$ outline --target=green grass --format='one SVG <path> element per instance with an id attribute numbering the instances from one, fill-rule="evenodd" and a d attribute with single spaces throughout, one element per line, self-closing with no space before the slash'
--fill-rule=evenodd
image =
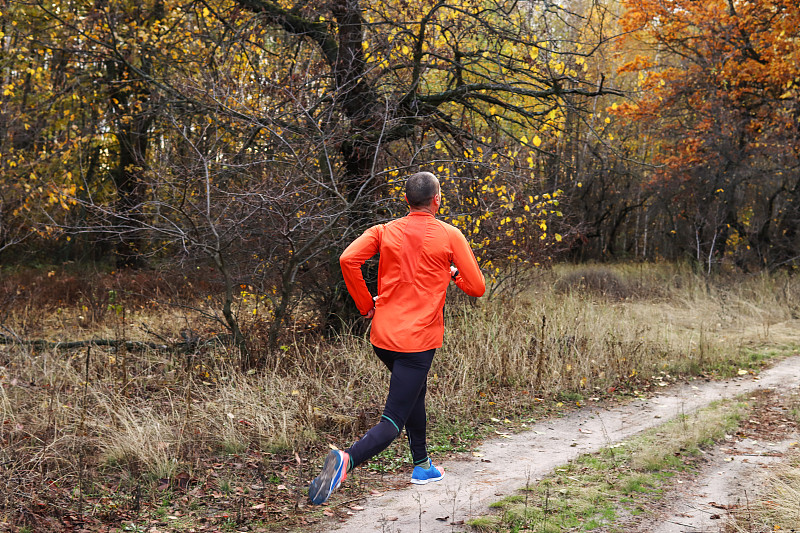
<path id="1" fill-rule="evenodd" d="M 396 471 L 402 467 L 411 463 L 411 456 L 404 438 L 398 438 L 388 447 L 364 465 L 367 470 L 378 473 L 387 473 Z"/>
<path id="2" fill-rule="evenodd" d="M 221 453 L 229 455 L 238 455 L 244 453 L 247 449 L 247 444 L 245 443 L 234 440 L 229 440 L 225 439 L 221 441 L 219 446 Z"/>
<path id="3" fill-rule="evenodd" d="M 596 453 L 583 455 L 560 467 L 541 481 L 491 505 L 499 514 L 477 519 L 470 524 L 481 524 L 482 529 L 492 531 L 513 531 L 520 530 L 547 531 L 557 528 L 581 531 L 606 530 L 615 531 L 615 521 L 620 514 L 637 515 L 642 513 L 640 502 L 659 498 L 676 473 L 693 468 L 693 459 L 699 455 L 700 448 L 717 440 L 732 431 L 749 410 L 748 403 L 725 400 L 691 415 L 677 418 L 627 441 L 624 445 L 608 447 Z"/>

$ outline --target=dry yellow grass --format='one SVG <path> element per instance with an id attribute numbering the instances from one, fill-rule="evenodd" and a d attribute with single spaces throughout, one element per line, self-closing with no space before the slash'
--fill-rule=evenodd
<path id="1" fill-rule="evenodd" d="M 316 453 L 329 442 L 345 446 L 376 420 L 385 397 L 388 376 L 363 336 L 343 335 L 336 339 L 292 344 L 270 357 L 267 369 L 252 374 L 240 373 L 231 354 L 221 345 L 203 346 L 185 353 L 137 352 L 96 347 L 68 352 L 0 344 L 0 440 L 4 456 L 2 475 L 20 480 L 17 492 L 0 500 L 1 514 L 10 512 L 9 496 L 26 498 L 23 491 L 47 481 L 73 485 L 86 474 L 96 480 L 108 475 L 134 484 L 194 470 L 205 457 L 248 450 L 306 455 Z M 733 373 L 750 360 L 741 348 L 781 344 L 800 345 L 800 329 L 795 327 L 800 299 L 800 281 L 781 274 L 708 281 L 685 267 L 641 265 L 607 267 L 620 282 L 613 296 L 593 288 L 570 287 L 561 281 L 585 267 L 563 266 L 540 274 L 517 297 L 472 303 L 453 301 L 446 308 L 447 333 L 444 347 L 438 351 L 429 379 L 429 411 L 433 435 L 443 427 L 469 427 L 502 411 L 521 412 L 537 404 L 537 398 L 568 398 L 577 402 L 606 392 L 610 387 L 639 388 L 655 382 L 666 383 L 682 372 Z M 104 323 L 86 329 L 76 323 L 78 310 L 62 310 L 60 319 L 22 307 L 4 325 L 21 336 L 60 339 L 105 337 L 157 341 L 148 331 L 176 340 L 187 327 L 202 334 L 215 328 L 187 311 L 127 308 L 124 317 L 107 312 Z"/>
<path id="2" fill-rule="evenodd" d="M 585 291 L 553 292 L 555 281 L 577 267 L 563 267 L 539 280 L 539 284 L 512 302 L 495 302 L 479 307 L 462 307 L 451 315 L 450 331 L 435 368 L 451 396 L 459 391 L 499 384 L 511 384 L 541 394 L 551 395 L 565 390 L 590 392 L 639 378 L 650 379 L 666 373 L 723 370 L 724 366 L 739 360 L 742 349 L 767 344 L 800 344 L 800 334 L 795 327 L 800 283 L 791 278 L 759 276 L 722 286 L 714 285 L 688 271 L 653 267 L 619 267 L 612 270 L 628 288 L 630 295 L 627 299 L 609 298 Z M 779 283 L 786 291 L 775 291 Z"/>

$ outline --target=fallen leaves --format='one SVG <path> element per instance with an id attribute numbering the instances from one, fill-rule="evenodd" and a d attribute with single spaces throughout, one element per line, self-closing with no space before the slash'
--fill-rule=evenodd
<path id="1" fill-rule="evenodd" d="M 730 510 L 737 509 L 739 505 L 733 504 L 729 505 L 716 503 L 717 502 L 711 501 L 713 502 L 708 502 L 708 505 L 715 508 L 725 510 Z"/>
<path id="2" fill-rule="evenodd" d="M 189 474 L 185 472 L 181 472 L 171 478 L 160 478 L 157 490 L 162 491 L 172 488 L 181 491 L 187 491 L 190 483 L 198 481 L 191 478 Z"/>

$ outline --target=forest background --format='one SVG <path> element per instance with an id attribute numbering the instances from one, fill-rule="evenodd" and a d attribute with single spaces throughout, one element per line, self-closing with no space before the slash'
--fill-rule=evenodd
<path id="1" fill-rule="evenodd" d="M 353 314 L 338 268 L 338 252 L 367 226 L 404 214 L 403 177 L 422 169 L 440 175 L 445 199 L 443 218 L 466 233 L 492 285 L 555 259 L 691 260 L 709 272 L 724 265 L 744 270 L 792 268 L 800 255 L 798 149 L 798 9 L 790 2 L 531 2 L 397 4 L 232 2 L 159 2 L 4 2 L 2 9 L 2 96 L 0 100 L 0 252 L 4 264 L 89 262 L 121 267 L 162 269 L 215 285 L 213 313 L 245 354 L 245 367 L 263 365 L 265 352 L 252 353 L 232 308 L 243 287 L 264 305 L 256 312 L 271 351 L 288 325 L 327 330 Z"/>
<path id="2" fill-rule="evenodd" d="M 219 360 L 246 377 L 274 371 L 290 356 L 343 334 L 358 337 L 365 328 L 346 292 L 337 261 L 341 250 L 367 226 L 404 215 L 403 178 L 422 169 L 439 175 L 444 196 L 442 219 L 459 227 L 469 239 L 487 279 L 491 298 L 512 298 L 536 284 L 557 261 L 687 262 L 707 279 L 720 273 L 792 273 L 800 257 L 800 174 L 799 157 L 800 8 L 791 0 L 648 0 L 359 2 L 355 0 L 297 2 L 264 0 L 26 1 L 0 0 L 0 260 L 3 266 L 0 323 L 3 342 L 42 351 L 106 345 L 103 372 L 127 388 L 139 370 L 146 376 L 153 360 L 118 357 L 120 351 L 179 349 L 184 362 L 158 366 L 210 385 L 219 381 Z M 86 375 L 65 387 L 88 387 L 91 359 L 81 351 Z M 542 367 L 533 366 L 531 389 L 547 389 Z M 507 384 L 510 360 L 498 359 L 497 379 Z M 636 366 L 620 363 L 616 376 L 635 377 Z M 535 317 L 542 347 L 549 321 Z M 570 386 L 585 387 L 588 373 L 569 378 Z M 605 274 L 600 283 L 614 293 L 620 285 Z M 146 313 L 160 315 L 163 322 L 140 320 Z M 298 444 L 283 429 L 282 443 Z M 454 305 L 470 313 L 470 301 Z M 75 337 L 91 331 L 93 342 Z M 366 271 L 374 284 L 375 264 Z M 67 321 L 78 329 L 56 328 Z"/>

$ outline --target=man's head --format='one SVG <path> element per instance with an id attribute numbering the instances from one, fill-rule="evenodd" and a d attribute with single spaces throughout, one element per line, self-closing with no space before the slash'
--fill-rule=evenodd
<path id="1" fill-rule="evenodd" d="M 429 206 L 434 198 L 440 191 L 439 182 L 435 175 L 429 172 L 419 172 L 409 177 L 406 183 L 406 199 L 412 208 L 423 208 Z"/>

